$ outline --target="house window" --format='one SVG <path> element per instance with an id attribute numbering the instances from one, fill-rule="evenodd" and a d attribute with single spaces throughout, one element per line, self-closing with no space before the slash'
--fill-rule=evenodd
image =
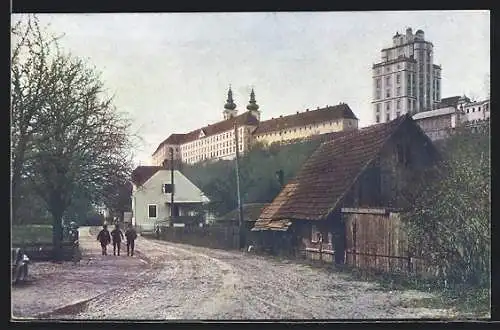
<path id="1" fill-rule="evenodd" d="M 388 111 L 386 114 L 386 122 L 390 121 L 390 114 Z"/>
<path id="2" fill-rule="evenodd" d="M 390 109 L 390 102 L 386 102 L 386 110 L 389 111 Z"/>
<path id="3" fill-rule="evenodd" d="M 155 204 L 149 204 L 148 207 L 148 217 L 151 218 L 157 218 L 157 205 Z"/>
<path id="4" fill-rule="evenodd" d="M 396 104 L 396 108 L 399 110 L 401 107 L 401 100 L 397 100 Z"/>
<path id="5" fill-rule="evenodd" d="M 401 80 L 401 75 L 399 74 L 397 74 L 396 79 L 397 84 L 400 84 Z"/>
<path id="6" fill-rule="evenodd" d="M 380 99 L 381 97 L 381 90 L 377 89 L 376 92 L 376 99 Z"/>
<path id="7" fill-rule="evenodd" d="M 377 104 L 376 105 L 376 112 L 379 113 L 380 112 L 381 104 L 379 103 Z"/>
<path id="8" fill-rule="evenodd" d="M 399 96 L 401 95 L 401 88 L 399 87 L 397 87 L 397 94 L 396 92 L 397 96 Z"/>
<path id="9" fill-rule="evenodd" d="M 376 88 L 380 88 L 381 86 L 381 82 L 380 78 L 378 79 L 376 79 Z"/>
<path id="10" fill-rule="evenodd" d="M 386 83 L 386 87 L 391 85 L 390 78 L 392 77 L 389 76 L 385 78 L 386 80 L 385 85 Z"/>
<path id="11" fill-rule="evenodd" d="M 390 89 L 387 89 L 386 92 L 386 98 L 389 98 L 390 96 Z"/>
<path id="12" fill-rule="evenodd" d="M 377 113 L 376 118 L 376 123 L 380 123 L 380 117 Z"/>

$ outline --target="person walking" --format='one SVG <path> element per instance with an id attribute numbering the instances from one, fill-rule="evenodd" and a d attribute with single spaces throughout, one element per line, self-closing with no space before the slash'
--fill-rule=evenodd
<path id="1" fill-rule="evenodd" d="M 121 243 L 122 239 L 124 239 L 124 236 L 122 232 L 119 228 L 119 224 L 117 224 L 116 223 L 115 228 L 111 233 L 112 238 L 113 242 L 113 255 L 116 255 L 116 252 L 118 252 L 118 256 L 120 255 Z"/>
<path id="2" fill-rule="evenodd" d="M 130 223 L 125 233 L 125 235 L 127 242 L 127 256 L 131 255 L 132 256 L 134 255 L 135 241 L 136 237 L 137 239 L 137 234 L 131 223 Z"/>
<path id="3" fill-rule="evenodd" d="M 102 252 L 102 256 L 107 255 L 107 245 L 110 244 L 111 240 L 111 237 L 106 224 L 105 225 L 104 223 L 103 228 L 98 234 L 97 239 L 101 244 Z"/>

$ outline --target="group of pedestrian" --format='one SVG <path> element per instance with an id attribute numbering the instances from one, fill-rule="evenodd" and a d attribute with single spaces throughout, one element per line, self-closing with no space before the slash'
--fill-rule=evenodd
<path id="1" fill-rule="evenodd" d="M 120 256 L 121 244 L 122 240 L 126 237 L 127 256 L 134 256 L 135 241 L 137 234 L 131 223 L 129 224 L 124 236 L 124 234 L 120 229 L 119 224 L 116 224 L 114 229 L 110 233 L 107 228 L 107 225 L 105 224 L 102 229 L 97 236 L 97 240 L 100 242 L 102 250 L 102 255 L 107 255 L 107 246 L 113 242 L 113 255 L 117 256 L 116 255 Z"/>

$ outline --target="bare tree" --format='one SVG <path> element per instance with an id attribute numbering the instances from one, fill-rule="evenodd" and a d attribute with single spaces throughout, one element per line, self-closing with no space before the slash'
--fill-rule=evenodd
<path id="1" fill-rule="evenodd" d="M 36 16 L 28 16 L 26 22 L 18 21 L 11 29 L 12 44 L 11 55 L 11 165 L 12 208 L 13 218 L 15 220 L 19 204 L 21 178 L 24 174 L 24 165 L 29 156 L 29 151 L 32 146 L 34 135 L 41 130 L 39 123 L 40 109 L 51 91 L 55 82 L 55 78 L 49 74 L 47 61 L 50 54 L 50 49 L 55 46 L 57 38 L 53 36 L 44 38 L 44 32 L 40 26 Z"/>
<path id="2" fill-rule="evenodd" d="M 117 182 L 124 182 L 131 171 L 132 161 L 130 151 L 132 146 L 129 132 L 130 124 L 112 105 L 112 99 L 106 95 L 99 73 L 79 58 L 64 53 L 58 48 L 55 40 L 49 45 L 44 39 L 40 29 L 36 29 L 35 34 L 42 45 L 47 45 L 43 52 L 37 50 L 40 46 L 26 41 L 20 48 L 26 48 L 25 61 L 13 61 L 13 89 L 17 89 L 12 98 L 13 120 L 16 124 L 17 143 L 12 147 L 14 151 L 20 154 L 21 141 L 25 141 L 26 156 L 20 157 L 17 165 L 24 179 L 29 180 L 35 191 L 44 201 L 53 218 L 53 233 L 54 259 L 60 259 L 62 236 L 62 218 L 76 192 L 85 194 L 92 201 L 98 203 L 105 202 L 107 195 L 115 187 Z M 22 130 L 26 103 L 22 100 L 27 96 L 28 100 L 35 99 L 29 103 L 31 119 L 27 122 L 36 129 Z M 41 81 L 43 93 L 33 90 L 29 81 Z M 35 68 L 32 63 L 40 63 Z"/>

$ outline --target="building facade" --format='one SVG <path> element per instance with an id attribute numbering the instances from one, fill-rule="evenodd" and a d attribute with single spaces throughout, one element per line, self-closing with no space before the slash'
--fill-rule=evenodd
<path id="1" fill-rule="evenodd" d="M 346 103 L 340 103 L 339 105 L 333 106 L 328 106 L 311 111 L 308 109 L 303 112 L 298 112 L 295 114 L 271 119 L 260 123 L 253 134 L 253 139 L 257 142 L 267 144 L 290 141 L 317 135 L 341 131 L 358 129 L 358 119 Z"/>
<path id="2" fill-rule="evenodd" d="M 132 208 L 132 224 L 137 227 L 140 231 L 152 231 L 157 222 L 170 222 L 172 214 L 176 218 L 183 217 L 195 217 L 198 211 L 201 207 L 209 202 L 209 200 L 204 193 L 178 170 L 174 170 L 174 204 L 171 203 L 171 194 L 165 190 L 165 185 L 171 184 L 171 171 L 163 167 L 155 166 L 139 166 L 132 172 L 132 194 L 131 198 Z M 205 213 L 204 218 L 206 219 L 207 215 Z"/>
<path id="3" fill-rule="evenodd" d="M 174 160 L 190 164 L 208 160 L 226 160 L 233 159 L 236 155 L 235 126 L 238 130 L 238 147 L 240 153 L 245 153 L 255 141 L 265 144 L 289 141 L 321 134 L 347 130 L 353 130 L 358 128 L 358 119 L 346 103 L 336 105 L 310 111 L 298 112 L 294 115 L 282 116 L 261 122 L 261 113 L 255 98 L 254 90 L 252 89 L 249 102 L 244 113 L 239 114 L 230 88 L 228 92 L 227 102 L 224 106 L 222 121 L 197 129 L 185 134 L 172 134 L 158 146 L 152 156 L 152 165 L 161 166 L 172 157 L 171 152 L 172 149 Z"/>
<path id="4" fill-rule="evenodd" d="M 373 65 L 372 69 L 373 85 L 373 105 L 375 123 L 387 122 L 405 113 L 417 113 L 435 108 L 441 98 L 441 67 L 433 63 L 433 44 L 425 39 L 423 30 L 418 30 L 414 35 L 411 28 L 407 28 L 404 35 L 397 33 L 393 36 L 393 46 L 381 50 L 381 61 Z"/>
<path id="5" fill-rule="evenodd" d="M 473 129 L 477 126 L 479 127 L 488 123 L 490 116 L 490 100 L 478 101 L 471 101 L 467 96 L 455 96 L 453 97 L 443 98 L 440 103 L 436 105 L 436 109 L 417 113 L 413 115 L 413 118 L 425 133 L 434 141 L 441 140 L 447 138 L 454 129 L 460 125 L 472 127 Z"/>
<path id="6" fill-rule="evenodd" d="M 460 120 L 460 112 L 456 108 L 452 107 L 443 108 L 422 112 L 416 114 L 412 117 L 420 127 L 429 137 L 433 141 L 441 140 L 447 138 L 452 130 L 455 129 Z"/>
<path id="7" fill-rule="evenodd" d="M 490 118 L 490 100 L 489 100 L 471 102 L 461 105 L 460 109 L 462 112 L 463 120 L 469 122 L 475 122 L 487 120 Z"/>

